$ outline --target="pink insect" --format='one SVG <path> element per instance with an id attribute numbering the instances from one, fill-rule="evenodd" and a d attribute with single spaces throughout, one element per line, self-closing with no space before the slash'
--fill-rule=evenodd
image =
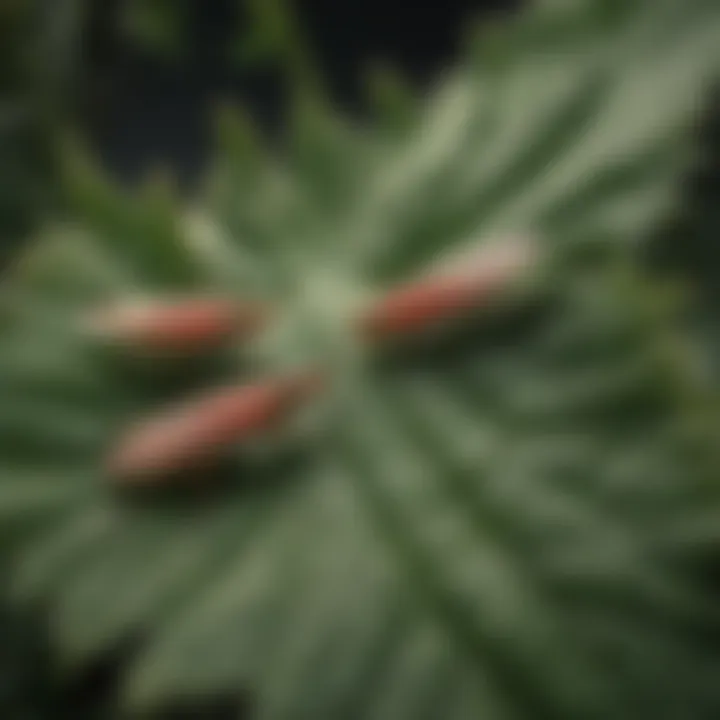
<path id="1" fill-rule="evenodd" d="M 291 414 L 317 392 L 324 382 L 318 374 L 309 373 L 264 381 L 257 384 L 223 388 L 165 412 L 132 428 L 120 442 L 109 458 L 108 469 L 111 474 L 126 481 L 146 480 L 150 481 L 212 461 L 237 444 L 261 438 L 290 418 Z"/>
<path id="2" fill-rule="evenodd" d="M 234 336 L 245 337 L 257 331 L 265 321 L 266 313 L 260 306 L 224 298 L 188 298 L 153 303 L 120 305 L 103 310 L 92 316 L 90 326 L 93 331 L 124 343 L 140 350 L 158 353 L 192 353 L 205 351 L 217 347 Z"/>
<path id="3" fill-rule="evenodd" d="M 525 268 L 532 257 L 526 244 L 513 242 L 504 245 L 488 248 L 482 248 L 475 254 L 458 259 L 435 270 L 423 278 L 392 289 L 372 305 L 359 319 L 360 332 L 369 340 L 376 341 L 399 339 L 424 333 L 448 321 L 456 320 L 472 310 L 493 303 Z"/>

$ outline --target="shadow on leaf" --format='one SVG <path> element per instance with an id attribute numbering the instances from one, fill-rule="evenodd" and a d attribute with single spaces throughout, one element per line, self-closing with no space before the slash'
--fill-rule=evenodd
<path id="1" fill-rule="evenodd" d="M 305 474 L 315 454 L 314 447 L 294 442 L 278 449 L 268 448 L 267 452 L 253 457 L 247 454 L 237 454 L 225 457 L 217 462 L 193 469 L 188 469 L 170 476 L 166 476 L 158 483 L 115 485 L 117 498 L 131 508 L 153 508 L 182 509 L 187 506 L 195 509 L 200 505 L 210 506 L 225 503 L 240 496 L 257 496 L 282 492 L 286 485 L 296 480 L 298 476 Z"/>

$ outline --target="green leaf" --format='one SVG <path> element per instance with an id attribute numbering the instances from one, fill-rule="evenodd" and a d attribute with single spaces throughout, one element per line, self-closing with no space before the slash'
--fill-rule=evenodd
<path id="1" fill-rule="evenodd" d="M 51 662 L 52 655 L 42 618 L 36 609 L 15 607 L 4 599 L 0 608 L 0 664 L 3 670 L 3 683 L 0 689 L 0 707 L 5 717 L 48 717 L 53 711 L 57 711 L 58 689 Z"/>
<path id="2" fill-rule="evenodd" d="M 688 134 L 706 81 L 717 68 L 718 5 L 702 1 L 633 2 L 627 11 L 604 15 L 608 2 L 580 3 L 546 3 L 504 31 L 509 51 L 488 63 L 476 52 L 445 78 L 402 131 L 354 127 L 315 96 L 305 96 L 291 119 L 284 159 L 271 158 L 244 122 L 226 117 L 211 183 L 190 208 L 180 210 L 162 185 L 135 195 L 116 188 L 75 151 L 68 153 L 66 183 L 73 206 L 72 222 L 49 230 L 5 283 L 0 334 L 0 512 L 28 529 L 16 535 L 14 591 L 21 598 L 47 598 L 53 610 L 53 630 L 71 667 L 141 630 L 146 642 L 128 672 L 125 701 L 145 709 L 181 693 L 243 688 L 255 699 L 258 718 L 472 719 L 541 718 L 716 718 L 720 712 L 717 645 L 720 616 L 706 568 L 717 559 L 720 466 L 716 448 L 718 405 L 707 388 L 699 350 L 680 328 L 664 290 L 637 268 L 635 250 L 668 213 L 688 155 Z M 229 487 L 206 497 L 162 497 L 133 503 L 114 496 L 100 470 L 107 449 L 124 425 L 195 388 L 308 363 L 330 370 L 332 380 L 315 429 L 299 433 L 290 452 L 231 462 Z M 436 260 L 504 238 L 507 232 L 526 236 L 539 256 L 519 303 L 445 338 L 386 355 L 363 352 L 352 330 L 356 310 L 393 280 L 410 280 Z M 126 368 L 121 359 L 78 330 L 76 320 L 97 302 L 164 291 L 226 291 L 274 302 L 277 322 L 250 347 L 233 350 L 229 372 L 203 367 L 200 378 L 165 378 L 167 366 Z M 534 22 L 574 28 L 563 43 Z"/>
<path id="3" fill-rule="evenodd" d="M 126 0 L 122 12 L 122 25 L 126 34 L 145 48 L 167 58 L 177 58 L 182 54 L 190 36 L 190 13 L 191 7 L 187 0 Z"/>
<path id="4" fill-rule="evenodd" d="M 249 18 L 249 32 L 240 36 L 236 41 L 230 57 L 243 66 L 254 63 L 276 64 L 287 77 L 290 92 L 302 95 L 319 95 L 321 90 L 321 77 L 298 19 L 298 13 L 291 0 L 247 0 L 241 4 Z"/>
<path id="5" fill-rule="evenodd" d="M 78 68 L 78 32 L 84 16 L 84 4 L 79 0 L 60 0 L 51 4 L 29 0 L 7 0 L 0 9 L 0 243 L 2 264 L 20 242 L 36 228 L 55 199 L 53 194 L 56 169 L 53 156 L 53 144 L 57 125 L 63 121 L 74 96 L 73 84 Z"/>
<path id="6" fill-rule="evenodd" d="M 191 285 L 199 280 L 197 266 L 182 246 L 183 241 L 179 215 L 176 209 L 172 188 L 161 176 L 150 177 L 138 198 L 133 198 L 103 173 L 86 149 L 68 143 L 63 154 L 64 186 L 71 210 L 79 214 L 87 229 L 96 235 L 98 244 L 104 244 L 108 252 L 116 253 L 119 249 L 124 256 L 121 261 L 136 278 L 137 283 L 149 282 L 166 289 L 184 285 Z"/>
<path id="7" fill-rule="evenodd" d="M 673 141 L 678 152 L 677 138 L 693 124 L 708 77 L 719 66 L 717 14 L 707 3 L 691 4 L 686 14 L 694 19 L 692 31 L 684 14 L 681 23 L 677 3 L 669 0 L 635 16 L 609 36 L 597 30 L 578 47 L 521 45 L 512 53 L 513 62 L 481 68 L 484 80 L 479 94 L 476 79 L 459 77 L 454 92 L 443 83 L 424 122 L 378 169 L 376 186 L 370 188 L 359 244 L 362 262 L 384 277 L 407 273 L 433 256 L 437 245 L 471 241 L 478 232 L 489 233 L 526 226 L 542 226 L 544 213 L 561 212 L 564 203 L 585 184 L 627 165 L 629 159 L 663 149 L 672 160 Z M 584 215 L 591 227 L 573 227 L 573 233 L 588 232 L 605 219 L 614 222 L 612 199 L 597 195 L 596 215 L 588 210 Z M 658 204 L 667 207 L 667 174 L 655 171 L 638 187 L 645 193 L 657 192 Z M 622 232 L 637 238 L 657 212 L 632 217 Z M 507 43 L 515 36 L 509 29 Z"/>
<path id="8" fill-rule="evenodd" d="M 374 122 L 381 128 L 386 127 L 389 133 L 401 135 L 408 130 L 417 115 L 417 102 L 405 79 L 401 77 L 397 70 L 383 65 L 374 64 L 369 69 L 367 76 L 367 81 L 369 101 L 374 112 Z"/>

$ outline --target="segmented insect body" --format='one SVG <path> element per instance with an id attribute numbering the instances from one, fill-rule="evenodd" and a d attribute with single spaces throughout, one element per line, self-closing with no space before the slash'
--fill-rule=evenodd
<path id="1" fill-rule="evenodd" d="M 491 304 L 503 295 L 504 289 L 523 273 L 531 259 L 530 248 L 524 243 L 514 242 L 495 247 L 483 248 L 472 255 L 456 258 L 451 262 L 434 270 L 421 279 L 393 288 L 371 306 L 360 318 L 360 330 L 365 337 L 376 341 L 398 339 L 423 333 L 447 322 L 461 318 L 470 311 Z"/>
<path id="2" fill-rule="evenodd" d="M 109 460 L 109 471 L 113 476 L 125 479 L 155 478 L 211 461 L 236 444 L 262 437 L 287 420 L 293 412 L 317 390 L 320 381 L 317 375 L 306 374 L 265 381 L 257 384 L 223 388 L 190 402 L 171 409 L 132 428 L 119 444 Z"/>
<path id="3" fill-rule="evenodd" d="M 264 310 L 257 305 L 223 298 L 191 298 L 155 302 L 120 305 L 102 310 L 91 318 L 91 328 L 100 334 L 123 343 L 134 349 L 162 353 L 186 353 L 203 352 L 218 346 L 235 336 L 242 337 L 251 335 L 261 327 L 265 318 Z"/>

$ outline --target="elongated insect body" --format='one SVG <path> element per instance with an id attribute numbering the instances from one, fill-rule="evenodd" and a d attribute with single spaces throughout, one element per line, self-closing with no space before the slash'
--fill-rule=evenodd
<path id="1" fill-rule="evenodd" d="M 485 248 L 468 256 L 457 258 L 441 266 L 421 279 L 392 289 L 371 306 L 360 318 L 360 331 L 364 337 L 372 341 L 392 340 L 423 334 L 445 324 L 462 318 L 469 312 L 491 304 L 504 294 L 505 289 L 519 276 L 524 274 L 531 258 L 530 249 L 525 243 L 516 243 Z"/>
<path id="2" fill-rule="evenodd" d="M 237 444 L 263 438 L 284 422 L 319 389 L 322 379 L 316 374 L 305 374 L 271 380 L 257 384 L 223 388 L 196 400 L 171 409 L 132 428 L 110 456 L 108 469 L 112 476 L 126 481 L 156 479 L 212 461 Z"/>
<path id="3" fill-rule="evenodd" d="M 131 348 L 154 353 L 197 353 L 213 349 L 235 336 L 248 336 L 259 329 L 265 317 L 264 311 L 258 306 L 222 298 L 190 298 L 163 302 L 120 305 L 95 313 L 91 318 L 90 329 L 100 335 L 121 342 Z"/>

